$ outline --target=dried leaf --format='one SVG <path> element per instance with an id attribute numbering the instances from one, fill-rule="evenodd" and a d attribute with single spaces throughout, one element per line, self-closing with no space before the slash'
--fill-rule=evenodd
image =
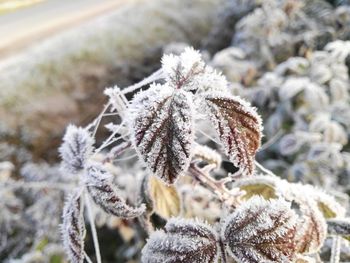
<path id="1" fill-rule="evenodd" d="M 199 221 L 174 218 L 169 220 L 165 227 L 165 230 L 160 230 L 153 233 L 151 235 L 142 251 L 142 256 L 141 261 L 144 263 L 165 263 L 163 262 L 172 263 L 213 263 L 217 262 L 218 258 L 217 237 L 215 231 L 208 225 Z"/>
<path id="2" fill-rule="evenodd" d="M 233 184 L 233 188 L 237 187 L 241 190 L 245 192 L 245 194 L 241 196 L 245 200 L 247 200 L 253 197 L 258 195 L 262 197 L 267 200 L 271 199 L 275 199 L 278 198 L 276 187 L 276 183 L 277 183 L 279 179 L 273 177 L 267 176 L 255 176 L 253 177 L 247 178 L 240 180 Z"/>
<path id="3" fill-rule="evenodd" d="M 229 254 L 238 262 L 256 263 L 263 262 L 290 262 L 294 259 L 296 252 L 295 240 L 294 239 L 296 231 L 295 227 L 297 215 L 290 209 L 290 204 L 282 200 L 275 200 L 267 201 L 260 197 L 253 197 L 241 206 L 231 215 L 227 218 L 222 228 L 221 237 Z"/>
<path id="4" fill-rule="evenodd" d="M 243 174 L 252 174 L 254 170 L 254 161 L 255 155 L 261 143 L 262 121 L 256 110 L 247 103 L 238 97 L 227 95 L 207 93 L 203 95 L 204 101 L 204 111 L 207 112 L 219 135 L 221 141 L 230 160 L 240 169 Z"/>
<path id="5" fill-rule="evenodd" d="M 190 93 L 179 90 L 175 90 L 166 85 L 153 85 L 150 89 L 137 95 L 133 101 L 131 108 L 132 115 L 131 120 L 133 142 L 138 153 L 152 172 L 168 184 L 174 183 L 179 176 L 188 168 L 191 157 L 191 150 L 193 139 L 192 111 Z"/>
<path id="6" fill-rule="evenodd" d="M 180 197 L 174 185 L 167 186 L 160 180 L 155 177 L 151 176 L 149 179 L 149 194 L 152 200 L 154 212 L 167 219 L 174 216 L 178 216 L 180 212 Z"/>
<path id="7" fill-rule="evenodd" d="M 125 200 L 121 197 L 118 194 L 116 187 L 108 180 L 111 176 L 107 170 L 101 165 L 96 163 L 88 164 L 87 171 L 87 175 L 86 186 L 90 195 L 96 204 L 101 208 L 107 213 L 120 217 L 125 218 L 131 218 L 140 216 L 145 210 L 145 206 L 141 205 L 140 207 L 135 208 L 127 205 Z"/>
<path id="8" fill-rule="evenodd" d="M 83 215 L 83 208 L 82 199 L 79 192 L 76 192 L 68 198 L 63 210 L 62 236 L 64 246 L 70 260 L 74 263 L 83 263 L 84 259 L 84 245 L 85 227 Z"/>

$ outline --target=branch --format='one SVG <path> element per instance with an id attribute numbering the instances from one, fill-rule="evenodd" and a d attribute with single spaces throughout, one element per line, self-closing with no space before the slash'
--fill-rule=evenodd
<path id="1" fill-rule="evenodd" d="M 195 163 L 191 163 L 190 168 L 189 166 L 188 172 L 197 180 L 201 183 L 206 186 L 214 193 L 218 196 L 220 200 L 227 202 L 231 202 L 229 203 L 233 206 L 237 206 L 238 204 L 237 197 L 238 197 L 242 194 L 239 192 L 235 192 L 231 190 L 227 189 L 225 184 L 229 181 L 225 180 L 216 180 L 211 177 L 208 172 L 208 170 L 206 173 L 204 169 L 200 169 Z"/>
<path id="2" fill-rule="evenodd" d="M 144 86 L 157 80 L 163 77 L 163 71 L 160 69 L 155 72 L 141 81 L 133 85 L 123 89 L 122 92 L 124 94 L 130 93 L 135 91 L 143 86 Z"/>
<path id="3" fill-rule="evenodd" d="M 85 204 L 87 209 L 88 215 L 89 220 L 94 244 L 97 262 L 98 263 L 102 263 L 101 259 L 101 255 L 100 250 L 98 239 L 96 228 L 94 220 L 94 217 L 90 200 L 88 195 L 86 191 L 85 192 Z"/>

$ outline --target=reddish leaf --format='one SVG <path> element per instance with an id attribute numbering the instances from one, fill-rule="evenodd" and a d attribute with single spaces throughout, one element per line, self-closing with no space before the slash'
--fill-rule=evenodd
<path id="1" fill-rule="evenodd" d="M 232 215 L 227 218 L 222 230 L 221 237 L 230 255 L 238 262 L 256 263 L 263 262 L 290 262 L 294 259 L 296 252 L 295 233 L 296 214 L 290 208 L 288 203 L 282 200 L 276 200 L 268 201 L 260 197 L 253 197 L 237 209 Z"/>
<path id="2" fill-rule="evenodd" d="M 238 97 L 227 95 L 204 94 L 204 109 L 208 114 L 218 133 L 221 141 L 230 159 L 236 166 L 240 168 L 241 172 L 248 175 L 252 174 L 254 170 L 254 161 L 255 155 L 261 143 L 261 134 L 262 128 L 261 119 L 254 108 L 249 105 L 249 104 Z"/>
<path id="3" fill-rule="evenodd" d="M 131 126 L 133 141 L 138 153 L 152 172 L 168 184 L 174 183 L 178 177 L 188 168 L 191 156 L 191 150 L 193 138 L 192 109 L 190 103 L 190 94 L 181 90 L 175 90 L 166 85 L 154 85 L 149 90 L 139 93 L 135 98 L 131 106 L 132 117 L 131 118 Z"/>

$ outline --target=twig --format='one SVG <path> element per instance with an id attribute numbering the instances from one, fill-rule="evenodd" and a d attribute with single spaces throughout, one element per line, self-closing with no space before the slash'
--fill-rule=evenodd
<path id="1" fill-rule="evenodd" d="M 222 181 L 220 180 L 218 181 L 214 179 L 207 173 L 203 172 L 203 170 L 198 167 L 197 167 L 195 163 L 191 163 L 191 164 L 188 170 L 191 175 L 197 180 L 210 189 L 223 201 L 230 202 L 231 206 L 236 206 L 237 201 L 236 203 L 235 197 L 237 197 L 241 194 L 239 192 L 236 194 L 232 191 L 226 188 L 225 183 L 226 185 L 227 181 Z"/>
<path id="2" fill-rule="evenodd" d="M 94 216 L 92 210 L 92 208 L 89 197 L 86 191 L 85 192 L 85 203 L 87 210 L 89 220 L 92 234 L 95 251 L 96 255 L 97 263 L 102 263 L 101 259 L 101 255 L 100 250 L 98 239 L 96 228 L 94 220 Z"/>
<path id="3" fill-rule="evenodd" d="M 255 161 L 255 164 L 260 170 L 269 175 L 275 177 L 276 175 L 270 170 L 261 165 L 259 162 Z"/>
<path id="4" fill-rule="evenodd" d="M 110 154 L 103 160 L 104 164 L 105 162 L 109 162 L 113 159 L 117 157 L 127 150 L 131 145 L 131 141 L 127 141 L 120 144 L 111 149 Z"/>
<path id="5" fill-rule="evenodd" d="M 92 261 L 85 251 L 84 252 L 84 256 L 87 262 L 90 263 L 94 263 Z"/>
<path id="6" fill-rule="evenodd" d="M 97 130 L 100 124 L 101 120 L 109 107 L 111 104 L 112 103 L 108 103 L 104 108 L 97 118 L 92 122 L 93 123 L 89 125 L 88 124 L 87 129 L 91 129 L 89 128 L 94 127 L 94 130 L 92 134 L 92 137 L 96 137 L 95 136 L 97 132 Z"/>
<path id="7" fill-rule="evenodd" d="M 265 150 L 274 144 L 284 133 L 284 132 L 281 128 L 280 130 L 266 142 L 260 147 L 259 152 L 261 152 Z"/>
<path id="8" fill-rule="evenodd" d="M 333 241 L 332 245 L 331 254 L 330 263 L 339 263 L 340 261 L 341 240 L 341 236 L 337 236 L 339 235 L 333 237 Z"/>
<path id="9" fill-rule="evenodd" d="M 133 85 L 123 89 L 122 92 L 124 94 L 130 93 L 135 91 L 143 86 L 144 86 L 159 79 L 163 77 L 163 71 L 160 69 L 155 72 L 141 81 Z"/>

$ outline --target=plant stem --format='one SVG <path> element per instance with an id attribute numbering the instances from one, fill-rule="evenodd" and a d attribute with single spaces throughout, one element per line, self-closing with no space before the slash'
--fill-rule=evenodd
<path id="1" fill-rule="evenodd" d="M 124 94 L 130 93 L 135 91 L 143 86 L 144 86 L 161 78 L 162 78 L 163 74 L 162 69 L 159 69 L 152 74 L 141 81 L 133 85 L 123 89 L 122 92 Z"/>
<path id="2" fill-rule="evenodd" d="M 217 180 L 213 179 L 210 175 L 198 167 L 197 167 L 195 163 L 191 163 L 191 164 L 188 170 L 193 177 L 204 185 L 206 186 L 214 192 L 219 198 L 221 200 L 229 203 L 231 207 L 233 207 L 237 206 L 237 202 L 236 197 L 240 196 L 240 192 L 235 193 L 226 188 L 225 184 L 227 183 L 227 180 Z"/>
<path id="3" fill-rule="evenodd" d="M 117 157 L 121 154 L 126 150 L 131 147 L 131 141 L 126 141 L 128 142 L 124 142 L 116 146 L 111 150 L 109 155 L 103 160 L 103 163 L 108 162 L 109 162 L 113 159 Z"/>
<path id="4" fill-rule="evenodd" d="M 223 243 L 221 239 L 219 241 L 219 245 L 221 253 L 221 263 L 226 263 L 227 261 L 225 248 Z"/>
<path id="5" fill-rule="evenodd" d="M 333 237 L 333 241 L 332 245 L 331 254 L 330 263 L 338 263 L 340 262 L 340 258 L 341 240 L 341 236 L 337 236 L 339 235 Z"/>
<path id="6" fill-rule="evenodd" d="M 92 234 L 95 251 L 96 255 L 97 263 L 102 263 L 101 259 L 101 255 L 100 250 L 98 239 L 96 228 L 94 220 L 94 216 L 93 213 L 92 208 L 89 197 L 86 191 L 85 192 L 85 203 L 87 210 L 89 220 Z"/>
<path id="7" fill-rule="evenodd" d="M 258 162 L 256 161 L 255 160 L 255 165 L 262 171 L 267 174 L 274 177 L 276 176 L 272 171 L 266 168 Z"/>

